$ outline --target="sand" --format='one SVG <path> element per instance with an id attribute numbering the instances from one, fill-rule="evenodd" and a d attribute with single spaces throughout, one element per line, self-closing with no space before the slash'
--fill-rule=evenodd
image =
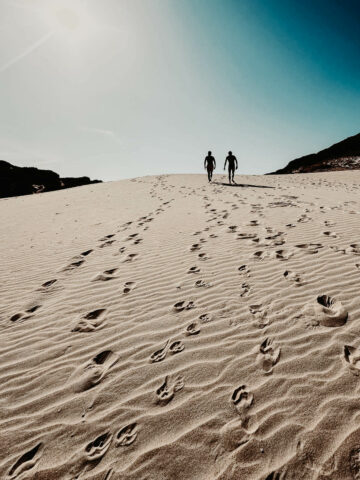
<path id="1" fill-rule="evenodd" d="M 1 200 L 0 287 L 1 363 L 0 378 L 0 479 L 170 480 L 175 479 L 217 480 L 360 479 L 360 327 L 359 320 L 360 239 L 359 206 L 360 171 L 278 176 L 237 176 L 238 186 L 224 185 L 225 175 L 215 176 L 213 184 L 208 184 L 206 175 L 167 175 L 100 184 L 42 194 Z"/>

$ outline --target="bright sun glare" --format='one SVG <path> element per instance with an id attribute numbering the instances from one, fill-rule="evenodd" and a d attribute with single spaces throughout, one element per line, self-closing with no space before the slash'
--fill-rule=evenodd
<path id="1" fill-rule="evenodd" d="M 45 2 L 43 7 L 44 19 L 49 28 L 56 33 L 56 36 L 60 37 L 62 43 L 66 44 L 68 42 L 72 45 L 84 46 L 91 38 L 98 26 L 95 17 L 90 12 L 86 1 L 82 0 L 56 0 L 49 2 Z"/>
<path id="2" fill-rule="evenodd" d="M 79 24 L 80 18 L 78 14 L 75 10 L 69 8 L 63 7 L 57 10 L 56 10 L 55 14 L 56 18 L 61 26 L 70 30 L 74 30 L 79 27 Z"/>

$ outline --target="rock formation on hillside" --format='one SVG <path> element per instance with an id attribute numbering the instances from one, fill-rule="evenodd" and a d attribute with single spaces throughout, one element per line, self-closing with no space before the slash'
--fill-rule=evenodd
<path id="1" fill-rule="evenodd" d="M 304 156 L 289 162 L 287 166 L 269 174 L 273 174 L 308 173 L 324 171 L 339 170 L 360 169 L 360 133 L 333 145 L 332 146 L 317 153 Z"/>
<path id="2" fill-rule="evenodd" d="M 92 183 L 98 183 L 102 181 L 98 180 L 92 180 L 88 177 L 69 178 L 62 178 L 56 173 L 50 170 L 43 170 L 32 167 L 18 167 L 0 159 L 0 198 L 43 192 L 84 185 Z"/>

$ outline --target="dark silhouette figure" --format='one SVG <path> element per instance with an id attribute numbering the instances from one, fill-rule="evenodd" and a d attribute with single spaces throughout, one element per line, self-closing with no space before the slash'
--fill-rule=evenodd
<path id="1" fill-rule="evenodd" d="M 207 169 L 208 177 L 208 181 L 211 182 L 213 173 L 213 171 L 216 167 L 216 162 L 214 157 L 212 156 L 211 151 L 208 151 L 208 154 L 204 162 L 204 168 Z"/>
<path id="2" fill-rule="evenodd" d="M 231 182 L 235 183 L 234 178 L 235 170 L 239 169 L 238 168 L 238 163 L 236 157 L 231 153 L 233 152 L 229 151 L 224 164 L 224 171 L 226 168 L 226 164 L 228 161 L 228 170 L 229 180 L 229 184 L 233 183 Z"/>

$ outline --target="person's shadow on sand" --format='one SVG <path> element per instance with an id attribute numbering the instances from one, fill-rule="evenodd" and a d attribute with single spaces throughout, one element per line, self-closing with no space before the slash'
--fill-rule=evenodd
<path id="1" fill-rule="evenodd" d="M 223 186 L 232 187 L 246 187 L 265 188 L 276 188 L 273 186 L 258 185 L 248 184 L 239 184 L 234 181 L 234 183 L 230 184 L 229 183 L 212 181 L 212 184 L 223 185 Z"/>

